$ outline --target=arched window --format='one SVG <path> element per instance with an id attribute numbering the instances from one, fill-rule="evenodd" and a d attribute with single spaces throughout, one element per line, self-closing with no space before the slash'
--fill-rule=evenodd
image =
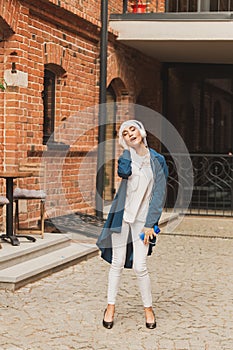
<path id="1" fill-rule="evenodd" d="M 43 102 L 44 117 L 43 130 L 43 144 L 47 144 L 48 141 L 53 143 L 54 139 L 54 134 L 53 136 L 55 125 L 55 119 L 56 97 L 56 79 L 61 76 L 66 72 L 62 67 L 55 64 L 46 64 L 44 72 L 44 89 L 42 94 Z"/>
<path id="2" fill-rule="evenodd" d="M 105 151 L 106 159 L 108 159 L 105 165 L 104 194 L 104 198 L 105 202 L 112 201 L 113 197 L 115 193 L 114 183 L 115 171 L 115 148 L 116 126 L 116 95 L 114 89 L 110 85 L 107 90 L 106 102 L 107 102 L 107 112 L 106 135 L 106 139 L 107 143 Z"/>
<path id="3" fill-rule="evenodd" d="M 48 140 L 52 141 L 54 140 L 49 138 L 53 138 L 54 127 L 55 107 L 55 81 L 56 77 L 55 73 L 49 70 L 50 69 L 45 69 L 44 76 L 44 85 L 43 98 L 44 114 L 43 135 L 43 144 L 47 144 Z"/>

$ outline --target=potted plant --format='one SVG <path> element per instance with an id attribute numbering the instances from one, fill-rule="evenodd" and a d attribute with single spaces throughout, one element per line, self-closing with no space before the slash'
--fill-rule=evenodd
<path id="1" fill-rule="evenodd" d="M 1 80 L 0 83 L 0 90 L 3 90 L 3 92 L 6 88 L 6 84 L 4 80 Z"/>
<path id="2" fill-rule="evenodd" d="M 136 13 L 145 13 L 147 8 L 147 4 L 143 3 L 142 0 L 133 0 L 132 3 L 132 5 L 131 6 L 133 11 L 131 12 Z"/>

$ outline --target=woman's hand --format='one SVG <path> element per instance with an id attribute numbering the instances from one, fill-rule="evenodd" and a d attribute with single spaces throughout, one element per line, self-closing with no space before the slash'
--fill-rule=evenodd
<path id="1" fill-rule="evenodd" d="M 155 233 L 153 228 L 149 228 L 145 227 L 143 229 L 144 234 L 145 232 L 144 243 L 145 245 L 149 244 L 149 239 L 151 238 L 152 240 L 154 236 L 155 238 L 156 234 L 157 233 Z"/>

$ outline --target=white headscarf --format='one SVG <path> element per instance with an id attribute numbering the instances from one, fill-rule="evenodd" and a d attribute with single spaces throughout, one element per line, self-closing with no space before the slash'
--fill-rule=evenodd
<path id="1" fill-rule="evenodd" d="M 145 129 L 143 125 L 140 121 L 134 120 L 130 120 L 123 122 L 120 127 L 119 132 L 119 143 L 124 149 L 126 146 L 126 145 L 125 141 L 123 137 L 123 132 L 126 127 L 134 126 L 134 127 L 138 129 L 142 137 L 142 140 L 146 147 L 148 147 L 147 141 L 146 138 L 146 133 Z"/>

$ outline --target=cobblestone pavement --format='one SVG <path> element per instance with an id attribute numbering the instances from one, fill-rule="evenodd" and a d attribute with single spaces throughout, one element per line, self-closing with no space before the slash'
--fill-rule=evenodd
<path id="1" fill-rule="evenodd" d="M 233 263 L 232 259 L 233 243 L 233 230 L 232 219 L 212 219 L 187 217 L 170 235 L 166 230 L 161 234 L 155 251 L 148 261 L 153 290 L 154 307 L 157 315 L 157 327 L 154 331 L 146 329 L 143 308 L 137 285 L 137 281 L 132 270 L 124 270 L 116 307 L 115 322 L 113 329 L 107 331 L 102 325 L 103 312 L 106 305 L 106 294 L 109 265 L 98 256 L 33 283 L 14 292 L 0 290 L 1 337 L 0 350 L 69 350 L 73 349 L 96 350 L 200 350 L 233 350 Z"/>

